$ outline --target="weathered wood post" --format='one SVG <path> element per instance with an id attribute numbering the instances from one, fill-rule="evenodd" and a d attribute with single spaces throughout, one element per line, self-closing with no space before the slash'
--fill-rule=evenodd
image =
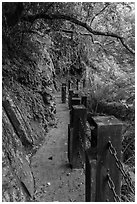
<path id="1" fill-rule="evenodd" d="M 73 134 L 73 131 L 72 124 L 68 124 L 68 159 L 70 164 L 71 164 L 72 156 L 73 156 L 72 153 L 72 140 L 73 136 L 72 138 Z"/>
<path id="2" fill-rule="evenodd" d="M 71 136 L 73 137 L 71 138 L 70 139 L 71 143 L 70 144 L 70 152 L 71 150 L 70 157 L 70 163 L 73 169 L 74 168 L 81 168 L 83 167 L 83 163 L 82 163 L 80 158 L 79 155 L 79 119 L 80 117 L 82 121 L 84 126 L 86 125 L 87 110 L 86 110 L 85 106 L 81 105 L 76 105 L 72 107 L 73 114 L 72 115 L 73 119 L 72 117 L 72 124 L 73 132 Z"/>
<path id="3" fill-rule="evenodd" d="M 79 80 L 77 78 L 76 85 L 76 89 L 79 90 Z"/>
<path id="4" fill-rule="evenodd" d="M 71 104 L 70 109 L 71 109 L 73 105 L 80 105 L 81 103 L 81 99 L 79 98 L 72 98 L 71 100 Z"/>
<path id="5" fill-rule="evenodd" d="M 85 174 L 85 198 L 86 202 L 95 202 L 96 190 L 96 169 L 97 151 L 97 132 L 96 125 L 92 118 L 94 116 L 90 113 L 88 113 L 87 116 L 87 121 L 89 125 L 90 130 L 89 134 L 89 138 L 86 138 L 86 143 L 88 146 L 86 145 L 86 157 Z M 88 139 L 88 143 L 87 142 Z"/>
<path id="6" fill-rule="evenodd" d="M 70 111 L 70 127 L 72 124 L 73 116 L 72 118 L 73 113 L 72 106 L 75 105 L 80 105 L 81 103 L 81 102 L 80 98 L 71 98 Z"/>
<path id="7" fill-rule="evenodd" d="M 117 168 L 116 161 L 113 154 L 113 150 L 112 149 L 112 154 L 110 153 L 109 142 L 110 142 L 116 151 L 117 153 L 117 157 L 120 161 L 121 157 L 121 141 L 122 127 L 122 123 L 117 119 L 113 116 L 95 116 L 97 117 L 93 117 L 94 123 L 96 124 L 97 134 L 97 158 L 96 179 L 96 193 L 95 202 L 107 202 L 105 201 L 113 202 L 115 201 L 115 197 L 113 193 L 111 188 L 112 184 L 109 179 L 112 179 L 114 186 L 115 193 L 119 196 L 120 196 L 121 176 L 119 169 Z"/>
<path id="8" fill-rule="evenodd" d="M 66 103 L 66 83 L 62 83 L 62 103 Z"/>
<path id="9" fill-rule="evenodd" d="M 87 80 L 83 79 L 83 88 L 87 87 L 86 86 L 86 81 Z"/>
<path id="10" fill-rule="evenodd" d="M 69 98 L 68 102 L 69 110 L 71 107 L 71 102 L 73 94 L 73 90 L 71 88 L 69 91 Z"/>
<path id="11" fill-rule="evenodd" d="M 72 81 L 68 80 L 68 92 L 70 90 L 71 86 L 71 82 Z"/>
<path id="12" fill-rule="evenodd" d="M 95 202 L 96 190 L 96 154 L 91 148 L 85 151 L 87 152 L 85 153 L 86 157 L 85 174 L 85 201 L 88 202 Z"/>
<path id="13" fill-rule="evenodd" d="M 81 99 L 81 104 L 83 104 L 87 109 L 87 96 L 82 96 Z"/>

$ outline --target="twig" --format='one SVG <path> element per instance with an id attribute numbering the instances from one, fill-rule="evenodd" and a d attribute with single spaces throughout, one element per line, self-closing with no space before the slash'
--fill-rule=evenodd
<path id="1" fill-rule="evenodd" d="M 90 27 L 95 18 L 103 12 L 110 4 L 111 3 L 106 3 L 106 6 L 102 9 L 101 9 L 99 13 L 95 14 L 93 18 L 91 20 L 90 25 Z"/>
<path id="2" fill-rule="evenodd" d="M 123 154 L 124 154 L 127 149 L 131 144 L 133 141 L 134 143 L 135 138 L 133 138 L 130 142 L 130 144 L 129 142 L 125 148 L 124 147 Z"/>
<path id="3" fill-rule="evenodd" d="M 127 159 L 126 162 L 123 163 L 127 164 L 127 162 L 133 158 L 135 158 L 134 154 L 133 156 Z"/>

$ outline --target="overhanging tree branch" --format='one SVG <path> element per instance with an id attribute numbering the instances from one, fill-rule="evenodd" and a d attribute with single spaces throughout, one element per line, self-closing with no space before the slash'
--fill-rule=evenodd
<path id="1" fill-rule="evenodd" d="M 75 34 L 73 33 L 87 36 L 90 36 L 93 44 L 95 45 L 99 45 L 104 51 L 106 54 L 106 50 L 102 47 L 104 46 L 98 41 L 95 41 L 92 34 L 90 33 L 84 33 L 71 30 L 68 30 L 63 29 L 59 30 L 55 30 L 53 31 L 59 32 L 63 32 L 69 34 Z M 36 30 L 24 30 L 21 32 L 25 33 L 34 34 L 40 35 L 38 36 L 44 37 L 45 34 L 41 33 Z M 50 32 L 53 30 L 50 29 L 48 29 L 44 32 Z"/>
<path id="2" fill-rule="evenodd" d="M 117 34 L 110 32 L 104 32 L 95 30 L 91 28 L 88 24 L 81 21 L 73 17 L 67 15 L 61 14 L 49 14 L 41 13 L 39 14 L 33 15 L 29 15 L 25 17 L 22 17 L 22 20 L 27 21 L 32 23 L 36 20 L 38 19 L 53 20 L 57 20 L 57 19 L 70 21 L 71 22 L 77 25 L 81 26 L 94 35 L 107 36 L 115 38 L 119 40 L 122 44 L 131 54 L 135 55 L 135 51 L 131 48 L 124 42 L 124 38 L 121 36 L 120 36 Z"/>
<path id="3" fill-rule="evenodd" d="M 91 20 L 90 25 L 90 27 L 95 18 L 103 12 L 103 11 L 111 4 L 107 2 L 105 7 L 102 8 L 104 9 L 101 9 L 99 13 L 95 14 Z"/>

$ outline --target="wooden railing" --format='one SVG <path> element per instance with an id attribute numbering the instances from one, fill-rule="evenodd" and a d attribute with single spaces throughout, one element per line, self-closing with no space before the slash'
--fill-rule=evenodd
<path id="1" fill-rule="evenodd" d="M 121 153 L 122 127 L 122 123 L 118 119 L 113 116 L 95 116 L 90 113 L 87 113 L 87 97 L 83 95 L 80 99 L 78 92 L 74 92 L 73 90 L 69 90 L 68 101 L 70 112 L 70 123 L 68 126 L 68 159 L 72 168 L 80 169 L 78 168 L 85 168 L 85 202 L 120 202 L 121 200 L 120 196 L 121 190 L 121 176 L 123 176 L 129 187 L 132 193 L 134 193 L 134 189 L 128 175 L 124 170 L 121 160 Z"/>

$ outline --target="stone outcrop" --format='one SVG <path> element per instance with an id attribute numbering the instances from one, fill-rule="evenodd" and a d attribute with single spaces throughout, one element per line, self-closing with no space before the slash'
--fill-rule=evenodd
<path id="1" fill-rule="evenodd" d="M 34 182 L 32 173 L 29 164 L 30 163 L 29 158 L 26 154 L 24 147 L 20 139 L 16 133 L 4 109 L 3 110 L 3 118 L 2 122 L 3 126 L 3 165 L 2 163 L 3 171 L 3 179 L 2 184 L 3 182 L 3 189 L 2 187 L 3 193 L 3 201 L 8 202 L 19 202 L 28 201 L 33 197 L 34 189 Z"/>
<path id="2" fill-rule="evenodd" d="M 14 89 L 11 90 L 4 86 L 3 89 L 3 95 L 2 100 L 3 112 L 2 116 L 3 132 L 2 136 L 3 142 L 3 166 L 2 170 L 3 174 L 3 181 L 2 185 L 3 193 L 3 201 L 8 202 L 16 201 L 19 202 L 25 201 L 29 201 L 33 199 L 34 187 L 34 182 L 32 172 L 30 166 L 30 158 L 31 154 L 35 152 L 38 148 L 41 143 L 44 139 L 46 135 L 47 127 L 48 120 L 50 120 L 50 114 L 55 111 L 49 109 L 55 109 L 52 100 L 51 102 L 52 97 L 48 98 L 46 97 L 51 95 L 49 93 L 44 96 L 46 101 L 44 101 L 40 93 L 34 93 L 22 87 L 15 84 L 16 94 L 14 94 Z M 35 119 L 37 115 L 38 119 Z M 45 102 L 48 101 L 48 103 Z"/>
<path id="3" fill-rule="evenodd" d="M 20 111 L 13 101 L 11 97 L 10 97 L 7 93 L 5 97 L 3 97 L 3 101 L 2 104 L 7 115 L 11 123 L 14 128 L 14 130 L 20 139 L 23 145 L 26 146 L 32 146 L 33 144 L 33 139 L 31 130 L 28 124 L 27 125 L 25 120 L 24 120 Z"/>
<path id="4" fill-rule="evenodd" d="M 3 156 L 2 160 L 3 164 L 2 169 L 3 176 L 2 185 L 2 200 L 5 202 L 23 202 L 32 201 L 35 188 L 33 176 L 30 166 L 31 161 L 31 157 L 37 150 L 44 140 L 48 129 L 48 125 L 54 124 L 54 115 L 56 111 L 56 105 L 52 96 L 52 92 L 54 91 L 53 75 L 55 75 L 54 66 L 48 50 L 48 43 L 51 43 L 49 38 L 42 40 L 34 35 L 24 39 L 24 43 L 20 51 L 12 58 L 5 59 L 3 62 L 3 82 L 2 105 L 3 109 L 2 120 L 3 129 L 2 140 L 3 149 L 2 150 Z"/>

